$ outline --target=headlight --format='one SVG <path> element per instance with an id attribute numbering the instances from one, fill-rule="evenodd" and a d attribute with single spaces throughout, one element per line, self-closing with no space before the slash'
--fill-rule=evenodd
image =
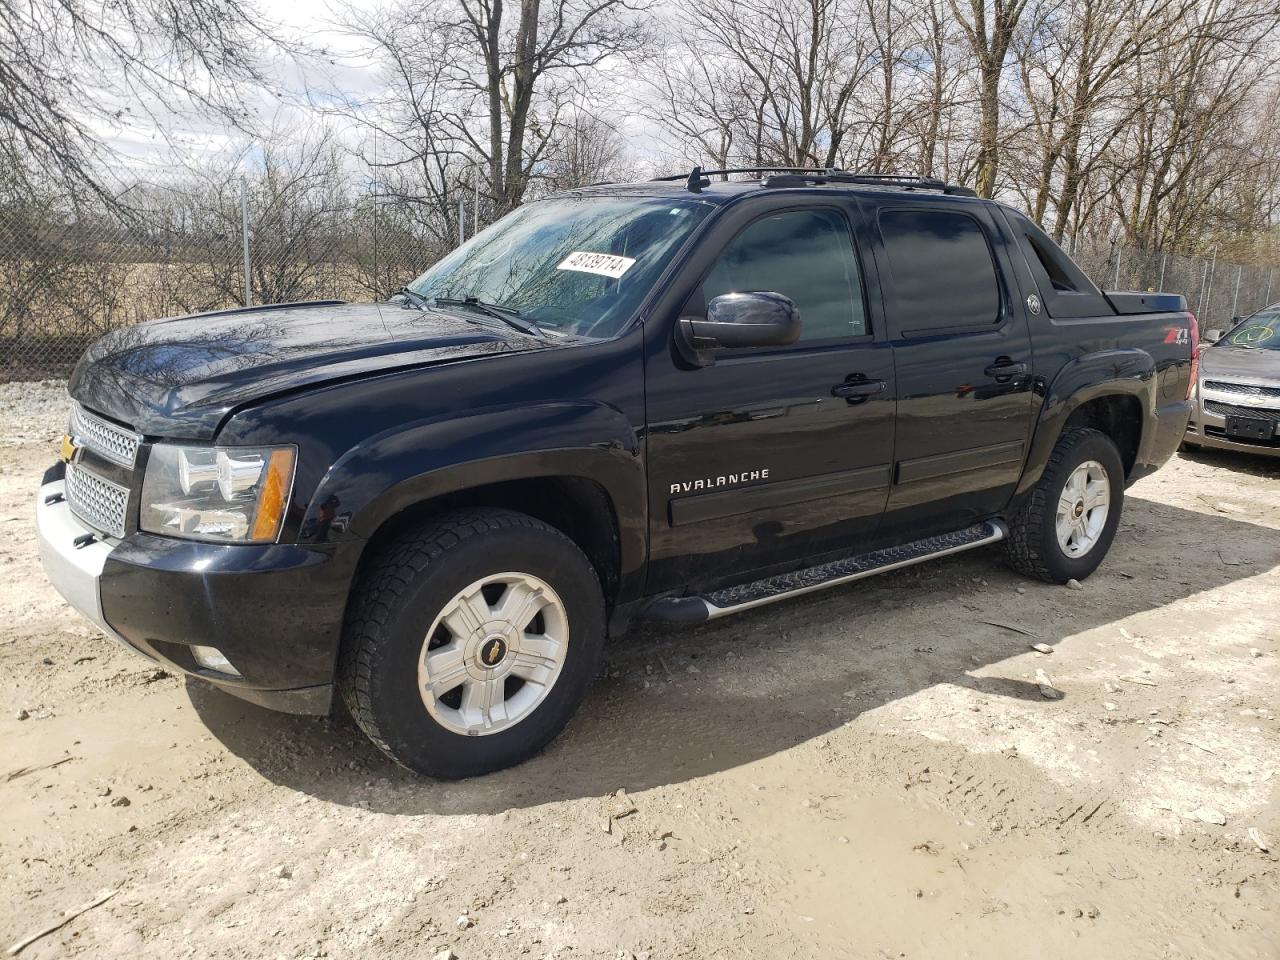
<path id="1" fill-rule="evenodd" d="M 293 446 L 252 448 L 236 447 L 196 447 L 159 443 L 152 447 L 147 464 L 142 493 L 140 527 L 147 532 L 206 541 L 260 543 L 276 541 L 292 489 L 296 452 Z"/>

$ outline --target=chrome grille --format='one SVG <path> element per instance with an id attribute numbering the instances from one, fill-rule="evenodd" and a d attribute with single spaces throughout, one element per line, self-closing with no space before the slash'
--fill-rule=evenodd
<path id="1" fill-rule="evenodd" d="M 1204 380 L 1204 389 L 1249 396 L 1280 398 L 1280 386 L 1276 387 L 1211 380 Z"/>
<path id="2" fill-rule="evenodd" d="M 71 411 L 70 431 L 77 444 L 91 449 L 105 458 L 126 467 L 133 467 L 142 437 L 84 410 L 79 404 L 74 404 Z"/>
<path id="3" fill-rule="evenodd" d="M 125 533 L 125 522 L 129 497 L 129 490 L 73 463 L 66 465 L 65 480 L 65 494 L 72 512 L 87 524 L 112 536 L 123 537 Z"/>
<path id="4" fill-rule="evenodd" d="M 1206 399 L 1203 403 L 1205 411 L 1221 416 L 1229 416 L 1270 422 L 1273 426 L 1280 422 L 1280 409 L 1234 405 Z"/>

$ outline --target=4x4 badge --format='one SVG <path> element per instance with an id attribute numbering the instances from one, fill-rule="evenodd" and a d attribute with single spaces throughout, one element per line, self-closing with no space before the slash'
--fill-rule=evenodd
<path id="1" fill-rule="evenodd" d="M 1033 293 L 1026 298 L 1026 304 L 1028 309 L 1032 315 L 1039 315 L 1041 310 L 1041 302 L 1039 296 Z"/>

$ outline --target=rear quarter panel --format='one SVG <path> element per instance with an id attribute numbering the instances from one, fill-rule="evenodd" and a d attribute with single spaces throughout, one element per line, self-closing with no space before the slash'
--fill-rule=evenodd
<path id="1" fill-rule="evenodd" d="M 1038 481 L 1048 457 L 1072 414 L 1087 402 L 1104 396 L 1123 395 L 1135 397 L 1141 409 L 1140 441 L 1128 479 L 1132 482 L 1166 463 L 1180 441 L 1191 409 L 1187 396 L 1191 373 L 1190 314 L 1173 313 L 1057 319 L 1042 315 L 1031 319 L 1037 390 L 1043 392 L 1028 461 L 1018 492 L 1023 493 Z"/>
<path id="2" fill-rule="evenodd" d="M 1015 218 L 1008 215 L 997 218 L 1009 241 L 1023 253 L 1009 259 L 1028 315 L 1034 361 L 1034 389 L 1039 397 L 1027 465 L 1015 495 L 1023 494 L 1038 482 L 1052 450 L 1072 414 L 1088 401 L 1111 395 L 1132 396 L 1138 401 L 1141 419 L 1138 448 L 1127 479 L 1133 481 L 1165 464 L 1181 441 L 1191 409 L 1187 396 L 1192 373 L 1191 315 L 1184 311 L 1118 314 L 1102 296 L 1079 298 L 1094 305 L 1097 315 L 1051 316 L 1052 291 L 1042 290 L 1027 258 L 1036 256 L 1014 227 Z"/>

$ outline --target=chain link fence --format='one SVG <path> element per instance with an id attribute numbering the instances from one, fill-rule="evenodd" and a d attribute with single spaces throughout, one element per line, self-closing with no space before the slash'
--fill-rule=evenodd
<path id="1" fill-rule="evenodd" d="M 471 229 L 475 211 L 450 204 L 445 212 L 419 198 L 381 195 L 372 169 L 352 170 L 348 161 L 274 163 L 263 153 L 248 174 L 171 169 L 152 176 L 140 176 L 111 203 L 73 204 L 57 192 L 0 183 L 0 382 L 65 377 L 90 342 L 107 331 L 144 320 L 220 308 L 313 299 L 369 300 L 388 296 L 439 258 L 456 242 L 460 220 Z M 1280 270 L 1268 266 L 1230 263 L 1213 256 L 1189 257 L 1126 248 L 1107 241 L 1070 237 L 1065 246 L 1081 266 L 1103 289 L 1163 290 L 1183 294 L 1205 329 L 1228 326 L 1231 319 L 1280 298 Z"/>
<path id="2" fill-rule="evenodd" d="M 232 307 L 318 299 L 369 300 L 388 296 L 448 251 L 456 224 L 443 232 L 419 203 L 380 197 L 370 178 L 284 175 L 262 169 L 248 176 L 204 176 L 176 172 L 140 179 L 110 202 L 72 204 L 55 192 L 0 190 L 0 382 L 65 377 L 90 342 L 108 331 L 145 320 Z"/>
<path id="3" fill-rule="evenodd" d="M 1122 246 L 1111 241 L 1086 238 L 1067 238 L 1064 245 L 1077 264 L 1104 290 L 1162 291 L 1183 294 L 1189 308 L 1199 318 L 1201 330 L 1227 329 L 1233 317 L 1247 315 L 1280 299 L 1280 267 L 1264 264 L 1241 264 L 1220 259 L 1214 252 L 1202 257 L 1163 253 Z"/>

